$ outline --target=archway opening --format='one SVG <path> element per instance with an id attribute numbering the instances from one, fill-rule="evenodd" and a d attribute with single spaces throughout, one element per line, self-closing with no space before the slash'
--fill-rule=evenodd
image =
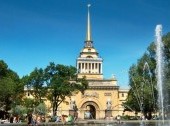
<path id="1" fill-rule="evenodd" d="M 96 119 L 96 110 L 94 106 L 92 105 L 87 105 L 86 108 L 87 110 L 85 112 L 85 119 Z"/>
<path id="2" fill-rule="evenodd" d="M 100 109 L 97 103 L 93 101 L 87 101 L 83 103 L 80 109 L 82 110 L 82 114 L 84 114 L 84 119 L 99 119 L 100 116 L 99 111 Z"/>

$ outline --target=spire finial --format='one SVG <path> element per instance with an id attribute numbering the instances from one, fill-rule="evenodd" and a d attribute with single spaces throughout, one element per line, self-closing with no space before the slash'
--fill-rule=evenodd
<path id="1" fill-rule="evenodd" d="M 86 5 L 89 7 L 92 5 L 90 4 Z"/>
<path id="2" fill-rule="evenodd" d="M 87 30 L 86 41 L 92 41 L 91 38 L 91 31 L 90 18 L 90 13 L 89 9 L 91 5 L 92 4 L 89 4 L 87 5 L 88 9 L 88 13 L 87 26 Z"/>

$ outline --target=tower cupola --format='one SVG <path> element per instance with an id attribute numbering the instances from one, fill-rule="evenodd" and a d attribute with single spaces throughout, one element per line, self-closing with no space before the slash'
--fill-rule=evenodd
<path id="1" fill-rule="evenodd" d="M 86 76 L 86 78 L 90 80 L 91 78 L 91 80 L 96 79 L 103 79 L 102 67 L 103 59 L 99 57 L 97 50 L 94 48 L 92 38 L 91 31 L 90 14 L 90 6 L 92 5 L 88 4 L 87 7 L 88 7 L 87 22 L 87 30 L 85 44 L 84 48 L 82 49 L 78 58 L 77 59 L 77 66 L 78 74 L 78 78 L 83 78 L 81 77 Z"/>

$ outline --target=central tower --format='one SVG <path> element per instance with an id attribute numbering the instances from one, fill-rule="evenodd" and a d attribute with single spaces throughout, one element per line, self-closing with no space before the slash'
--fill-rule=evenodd
<path id="1" fill-rule="evenodd" d="M 92 5 L 88 4 L 88 8 L 87 23 L 87 30 L 85 43 L 84 47 L 81 51 L 79 57 L 77 58 L 77 62 L 78 78 L 83 78 L 81 77 L 86 76 L 86 79 L 89 80 L 101 80 L 103 79 L 103 75 L 102 68 L 103 59 L 99 57 L 99 55 L 96 49 L 94 48 L 92 38 L 91 32 L 90 15 L 90 6 Z"/>

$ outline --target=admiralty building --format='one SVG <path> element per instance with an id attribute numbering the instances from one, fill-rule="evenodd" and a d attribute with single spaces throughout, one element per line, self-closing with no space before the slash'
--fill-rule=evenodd
<path id="1" fill-rule="evenodd" d="M 77 110 L 76 111 L 78 114 L 78 118 L 81 119 L 99 119 L 110 118 L 114 118 L 118 115 L 130 115 L 133 113 L 124 112 L 124 108 L 122 104 L 122 103 L 126 101 L 128 90 L 124 89 L 120 89 L 120 88 L 117 84 L 117 79 L 113 76 L 114 77 L 108 79 L 104 79 L 103 74 L 103 58 L 100 57 L 98 52 L 94 46 L 91 34 L 90 12 L 90 5 L 88 5 L 87 22 L 87 29 L 86 38 L 84 42 L 84 46 L 79 53 L 78 57 L 76 60 L 76 65 L 78 73 L 78 78 L 83 78 L 81 77 L 86 76 L 89 86 L 83 95 L 80 91 L 69 98 L 68 98 L 63 102 L 62 102 L 58 108 L 57 114 L 58 116 L 63 115 L 65 115 L 74 114 L 75 110 L 74 111 L 73 106 L 76 106 Z M 50 102 L 47 101 L 46 103 L 48 107 L 50 103 Z M 82 41 L 82 45 L 83 47 L 83 43 Z"/>
<path id="2" fill-rule="evenodd" d="M 86 80 L 87 78 L 89 84 L 89 88 L 86 90 L 84 94 L 79 93 L 74 95 L 70 98 L 67 98 L 68 102 L 60 104 L 58 115 L 63 114 L 68 115 L 72 110 L 72 105 L 76 105 L 78 109 L 78 118 L 83 119 L 87 118 L 98 119 L 102 119 L 108 117 L 116 117 L 117 115 L 121 115 L 125 114 L 123 105 L 121 104 L 126 101 L 128 90 L 123 90 L 117 85 L 117 81 L 115 77 L 113 76 L 112 78 L 106 79 L 103 78 L 103 58 L 100 57 L 98 52 L 94 46 L 91 34 L 90 12 L 89 8 L 91 7 L 89 6 L 88 5 L 87 24 L 87 29 L 86 38 L 84 42 L 84 46 L 81 50 L 77 59 L 76 60 L 76 65 L 78 72 L 78 78 L 83 78 L 81 77 L 86 76 Z"/>

